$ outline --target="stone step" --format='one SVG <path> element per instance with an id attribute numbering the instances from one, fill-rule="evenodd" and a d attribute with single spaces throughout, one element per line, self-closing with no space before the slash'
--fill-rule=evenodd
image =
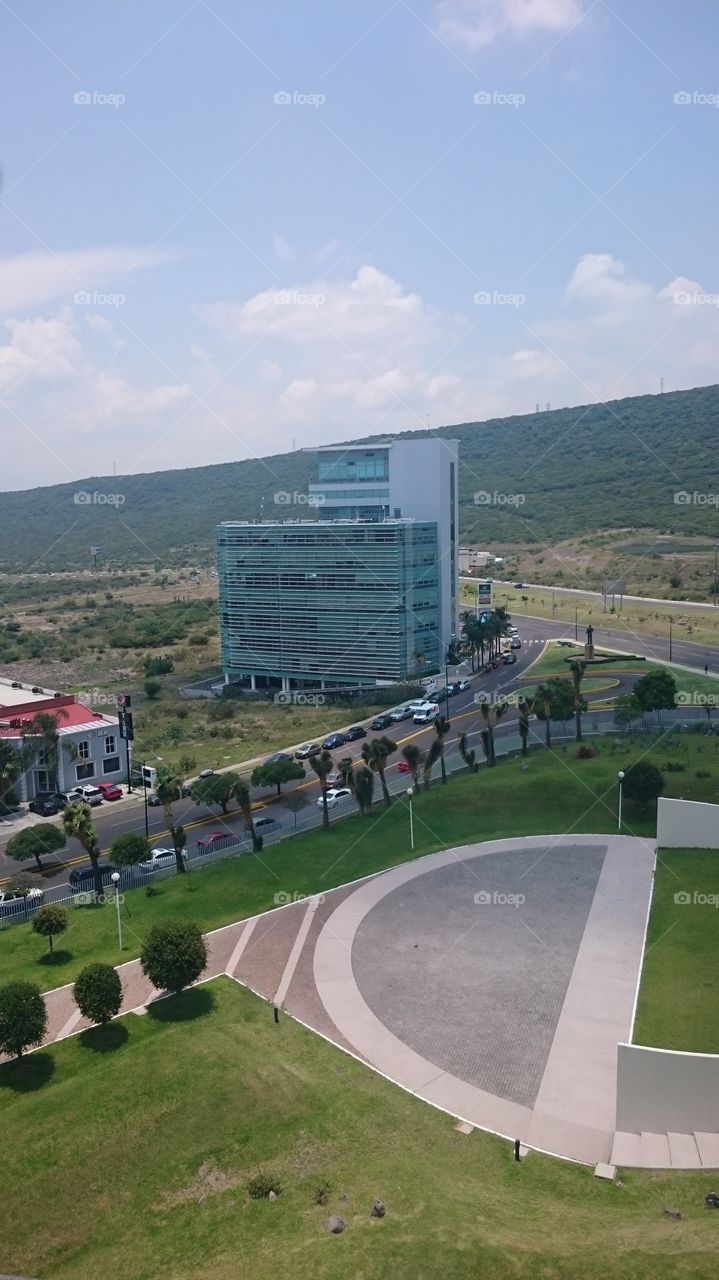
<path id="1" fill-rule="evenodd" d="M 669 1145 L 667 1134 L 654 1133 L 643 1131 L 640 1137 L 640 1146 L 641 1166 L 645 1168 L 672 1168 Z"/>
<path id="2" fill-rule="evenodd" d="M 694 1135 L 702 1166 L 708 1168 L 719 1169 L 719 1133 L 715 1132 L 708 1132 L 696 1131 Z"/>
<path id="3" fill-rule="evenodd" d="M 668 1132 L 667 1137 L 672 1168 L 681 1169 L 700 1168 L 702 1163 L 698 1148 L 693 1134 Z"/>
<path id="4" fill-rule="evenodd" d="M 617 1131 L 614 1136 L 610 1162 L 613 1166 L 630 1167 L 638 1167 L 641 1162 L 641 1142 L 639 1134 Z"/>

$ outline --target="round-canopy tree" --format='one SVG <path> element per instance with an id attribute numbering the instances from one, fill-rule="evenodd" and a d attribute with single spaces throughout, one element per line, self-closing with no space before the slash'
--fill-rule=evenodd
<path id="1" fill-rule="evenodd" d="M 147 838 L 139 832 L 131 831 L 122 834 L 115 838 L 110 847 L 110 858 L 113 865 L 122 866 L 131 866 L 136 865 L 148 857 L 149 849 Z"/>
<path id="2" fill-rule="evenodd" d="M 20 1058 L 26 1049 L 39 1045 L 43 1040 L 47 1027 L 47 1013 L 44 999 L 38 987 L 32 983 L 24 981 L 15 981 L 0 987 L 0 1051 Z"/>
<path id="3" fill-rule="evenodd" d="M 625 797 L 636 802 L 640 807 L 645 808 L 663 793 L 665 781 L 661 771 L 654 765 L 646 761 L 641 761 L 626 769 L 623 781 L 623 788 Z"/>
<path id="4" fill-rule="evenodd" d="M 118 972 L 110 965 L 97 962 L 84 967 L 74 985 L 73 995 L 80 1012 L 94 1024 L 105 1024 L 118 1014 L 122 1000 L 122 985 Z"/>
<path id="5" fill-rule="evenodd" d="M 66 908 L 58 903 L 49 903 L 40 907 L 34 915 L 32 921 L 32 930 L 48 940 L 50 957 L 53 955 L 53 938 L 61 935 L 68 928 L 68 914 Z"/>
<path id="6" fill-rule="evenodd" d="M 159 921 L 150 930 L 141 949 L 141 967 L 144 974 L 158 990 L 164 990 L 176 993 L 197 980 L 204 971 L 207 964 L 207 949 L 200 930 L 194 922 L 181 919 Z"/>
<path id="7" fill-rule="evenodd" d="M 42 822 L 37 823 L 18 832 L 7 842 L 6 852 L 13 860 L 22 862 L 34 858 L 37 864 L 38 869 L 42 870 L 41 856 L 60 850 L 66 846 L 66 839 L 63 830 L 51 823 Z"/>

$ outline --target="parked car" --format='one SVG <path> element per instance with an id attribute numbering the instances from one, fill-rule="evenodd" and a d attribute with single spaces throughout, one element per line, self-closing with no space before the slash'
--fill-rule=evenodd
<path id="1" fill-rule="evenodd" d="M 345 744 L 346 740 L 344 733 L 340 732 L 335 732 L 330 734 L 329 734 L 322 744 L 322 748 L 325 750 L 331 750 L 339 747 Z"/>
<path id="2" fill-rule="evenodd" d="M 439 712 L 439 707 L 437 703 L 426 703 L 413 714 L 413 722 L 417 724 L 428 724 L 434 721 Z"/>
<path id="3" fill-rule="evenodd" d="M 74 802 L 83 802 L 95 807 L 103 802 L 103 798 L 102 792 L 97 785 L 80 785 L 68 791 L 67 796 L 69 801 Z"/>
<path id="4" fill-rule="evenodd" d="M 78 867 L 73 868 L 69 876 L 69 882 L 71 889 L 84 891 L 91 890 L 94 885 L 94 877 L 93 868 L 89 863 Z M 110 877 L 118 869 L 105 859 L 100 859 L 98 863 L 104 887 L 110 883 Z"/>
<path id="5" fill-rule="evenodd" d="M 447 684 L 443 693 L 447 696 L 452 697 L 458 695 L 460 691 L 460 685 L 458 681 L 454 682 L 451 682 Z"/>
<path id="6" fill-rule="evenodd" d="M 293 757 L 289 752 L 280 751 L 271 755 L 265 762 L 267 764 L 272 764 L 287 761 L 292 761 Z"/>
<path id="7" fill-rule="evenodd" d="M 386 713 L 382 713 L 375 718 L 371 723 L 370 728 L 375 731 L 380 731 L 389 728 L 393 723 L 392 716 Z"/>
<path id="8" fill-rule="evenodd" d="M 411 709 L 413 714 L 417 710 L 425 706 L 427 701 L 427 698 L 420 698 L 413 701 L 408 704 Z"/>
<path id="9" fill-rule="evenodd" d="M 503 655 L 503 661 L 504 665 L 509 665 L 513 664 L 517 662 L 517 655 L 511 651 Z"/>
<path id="10" fill-rule="evenodd" d="M 98 783 L 98 789 L 102 795 L 103 800 L 108 801 L 114 801 L 122 798 L 123 794 L 122 790 L 119 785 L 111 783 Z"/>
<path id="11" fill-rule="evenodd" d="M 215 770 L 209 768 L 202 771 L 195 777 L 184 782 L 181 788 L 181 793 L 183 797 L 191 796 L 191 792 L 196 783 L 205 778 L 215 776 Z"/>
<path id="12" fill-rule="evenodd" d="M 210 852 L 221 845 L 221 843 L 229 838 L 234 836 L 234 833 L 226 831 L 213 831 L 202 837 L 197 843 L 197 847 L 200 852 L 204 854 Z"/>
<path id="13" fill-rule="evenodd" d="M 354 741 L 366 737 L 367 731 L 363 726 L 353 726 L 346 730 L 344 735 L 347 742 Z"/>
<path id="14" fill-rule="evenodd" d="M 469 688 L 471 683 L 470 679 L 465 677 L 458 681 L 459 690 L 464 691 Z"/>
<path id="15" fill-rule="evenodd" d="M 296 759 L 301 760 L 311 758 L 321 754 L 322 747 L 317 743 L 311 743 L 303 746 L 295 752 Z"/>
<path id="16" fill-rule="evenodd" d="M 42 888 L 32 887 L 26 892 L 7 890 L 0 890 L 0 918 L 14 918 L 26 919 L 29 912 L 37 909 L 42 903 L 44 895 Z"/>
<path id="17" fill-rule="evenodd" d="M 51 816 L 58 813 L 68 805 L 68 797 L 64 793 L 39 791 L 28 804 L 28 809 L 33 812 L 41 816 Z"/>
<path id="18" fill-rule="evenodd" d="M 402 760 L 398 762 L 397 767 L 399 773 L 404 774 L 411 772 L 410 766 L 406 760 Z"/>
<path id="19" fill-rule="evenodd" d="M 400 722 L 410 718 L 413 713 L 411 706 L 406 705 L 396 708 L 390 715 L 392 722 Z"/>
<path id="20" fill-rule="evenodd" d="M 334 808 L 351 797 L 351 790 L 345 786 L 341 788 L 330 788 L 327 792 L 327 802 L 328 808 Z M 323 807 L 323 799 L 321 795 L 316 802 L 318 807 Z"/>
<path id="21" fill-rule="evenodd" d="M 174 848 L 159 847 L 151 850 L 148 859 L 143 861 L 138 864 L 140 870 L 144 872 L 152 872 L 170 866 L 176 866 L 176 858 Z M 187 853 L 183 850 L 182 855 L 184 861 L 187 857 Z"/>

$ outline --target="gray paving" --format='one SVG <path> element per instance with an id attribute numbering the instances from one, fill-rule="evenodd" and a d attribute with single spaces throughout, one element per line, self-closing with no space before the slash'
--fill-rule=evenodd
<path id="1" fill-rule="evenodd" d="M 352 946 L 352 968 L 357 985 L 371 1011 L 399 1040 L 440 1069 L 501 1098 L 530 1108 L 536 1100 L 606 853 L 606 844 L 578 845 L 563 843 L 486 855 L 448 864 L 397 887 L 374 906 L 359 926 Z"/>

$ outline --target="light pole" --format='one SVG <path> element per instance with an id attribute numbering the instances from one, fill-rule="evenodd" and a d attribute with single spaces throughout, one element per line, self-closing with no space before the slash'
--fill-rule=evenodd
<path id="1" fill-rule="evenodd" d="M 575 641 L 578 640 L 578 606 L 575 606 Z"/>
<path id="2" fill-rule="evenodd" d="M 119 950 L 122 951 L 122 932 L 120 908 L 120 896 L 119 892 L 120 876 L 119 872 L 116 871 L 111 874 L 111 879 L 115 889 L 115 896 L 118 938 L 118 942 Z"/>
<path id="3" fill-rule="evenodd" d="M 719 600 L 719 584 L 717 580 L 717 554 L 719 550 L 719 544 L 714 543 L 714 581 L 713 585 L 714 591 L 713 590 L 714 598 L 714 606 L 717 607 Z"/>
<path id="4" fill-rule="evenodd" d="M 414 840 L 413 817 L 413 812 L 412 803 L 414 792 L 414 787 L 409 787 L 406 793 L 408 797 L 409 801 L 410 838 L 411 848 L 414 851 Z"/>
<path id="5" fill-rule="evenodd" d="M 145 835 L 149 839 L 148 805 L 147 790 L 146 762 L 144 759 L 141 763 L 144 806 L 144 819 Z"/>
<path id="6" fill-rule="evenodd" d="M 669 618 L 669 661 L 672 661 L 672 634 L 673 618 L 671 612 Z"/>
<path id="7" fill-rule="evenodd" d="M 621 831 L 622 815 L 622 786 L 625 775 L 624 771 L 619 771 L 617 776 L 619 785 L 618 814 L 618 830 Z"/>

